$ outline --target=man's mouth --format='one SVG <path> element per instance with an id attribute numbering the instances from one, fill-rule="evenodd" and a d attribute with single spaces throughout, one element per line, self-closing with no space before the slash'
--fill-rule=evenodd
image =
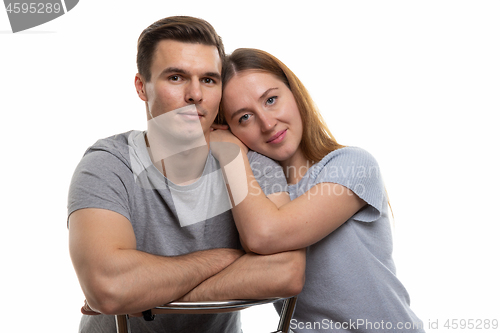
<path id="1" fill-rule="evenodd" d="M 177 114 L 182 116 L 188 119 L 199 119 L 204 116 L 204 115 L 203 111 L 196 106 L 194 105 L 188 105 L 188 106 L 177 109 Z"/>
<path id="2" fill-rule="evenodd" d="M 279 143 L 283 141 L 286 135 L 287 130 L 286 129 L 278 132 L 269 139 L 266 143 L 272 143 L 274 144 Z"/>

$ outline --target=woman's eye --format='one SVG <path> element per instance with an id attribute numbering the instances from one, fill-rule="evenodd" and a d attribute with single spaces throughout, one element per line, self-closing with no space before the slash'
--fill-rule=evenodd
<path id="1" fill-rule="evenodd" d="M 247 114 L 243 115 L 241 118 L 240 117 L 238 122 L 240 123 L 244 122 L 248 120 L 250 116 L 249 114 Z"/>
<path id="2" fill-rule="evenodd" d="M 268 98 L 266 101 L 266 103 L 267 105 L 271 105 L 275 103 L 277 98 L 277 96 L 275 96 Z"/>

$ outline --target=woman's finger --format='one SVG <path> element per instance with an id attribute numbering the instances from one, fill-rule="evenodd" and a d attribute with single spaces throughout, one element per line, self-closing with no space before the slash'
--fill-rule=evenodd
<path id="1" fill-rule="evenodd" d="M 220 124 L 214 124 L 216 123 L 212 124 L 211 129 L 216 130 L 225 130 L 229 129 L 228 125 Z"/>

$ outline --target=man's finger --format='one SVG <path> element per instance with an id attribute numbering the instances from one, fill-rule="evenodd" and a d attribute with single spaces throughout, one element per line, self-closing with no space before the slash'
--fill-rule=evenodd
<path id="1" fill-rule="evenodd" d="M 86 300 L 84 302 L 84 306 L 82 306 L 81 310 L 82 314 L 87 315 L 98 315 L 102 314 L 91 309 Z"/>

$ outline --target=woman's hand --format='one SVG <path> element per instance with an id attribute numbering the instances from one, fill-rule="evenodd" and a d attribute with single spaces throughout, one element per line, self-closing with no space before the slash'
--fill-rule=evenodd
<path id="1" fill-rule="evenodd" d="M 219 124 L 213 123 L 210 128 L 212 130 L 210 131 L 219 130 L 228 130 L 229 128 L 230 127 L 226 124 Z"/>
<path id="2" fill-rule="evenodd" d="M 246 155 L 248 148 L 228 130 L 215 130 L 210 133 L 210 149 L 213 155 L 219 162 L 222 167 L 227 165 L 243 154 Z"/>
<path id="3" fill-rule="evenodd" d="M 215 129 L 210 132 L 210 146 L 215 155 L 217 152 L 214 150 L 219 150 L 218 148 L 226 146 L 228 146 L 220 143 L 231 143 L 237 145 L 245 154 L 248 152 L 248 148 L 236 137 L 227 129 Z"/>

